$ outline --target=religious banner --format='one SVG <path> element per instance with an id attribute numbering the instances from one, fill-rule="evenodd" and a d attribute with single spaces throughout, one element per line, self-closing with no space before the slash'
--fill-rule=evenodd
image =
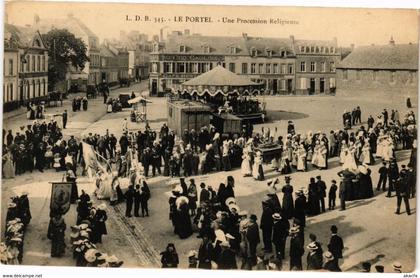
<path id="1" fill-rule="evenodd" d="M 51 197 L 50 208 L 50 214 L 59 214 L 63 215 L 68 212 L 68 211 L 70 207 L 70 201 L 72 185 L 72 182 L 53 182 L 52 185 Z"/>

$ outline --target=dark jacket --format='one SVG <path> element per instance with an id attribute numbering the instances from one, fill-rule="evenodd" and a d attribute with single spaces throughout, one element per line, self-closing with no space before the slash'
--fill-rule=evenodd
<path id="1" fill-rule="evenodd" d="M 330 241 L 328 245 L 328 249 L 333 255 L 336 259 L 338 259 L 343 258 L 342 251 L 344 248 L 343 241 L 341 237 L 336 234 L 333 234 L 330 239 Z"/>

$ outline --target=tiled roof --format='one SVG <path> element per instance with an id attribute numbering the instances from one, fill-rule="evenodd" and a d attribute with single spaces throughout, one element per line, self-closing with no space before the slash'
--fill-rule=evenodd
<path id="1" fill-rule="evenodd" d="M 45 33 L 49 32 L 52 28 L 62 29 L 66 29 L 77 37 L 81 37 L 82 35 L 86 35 L 89 37 L 99 38 L 82 22 L 82 21 L 75 17 L 66 17 L 68 18 L 47 19 L 42 19 L 34 25 L 34 28 L 38 29 L 41 33 Z"/>
<path id="2" fill-rule="evenodd" d="M 267 56 L 267 50 L 272 51 L 272 56 L 280 56 L 282 51 L 286 51 L 287 55 L 294 55 L 294 52 L 292 40 L 288 38 L 271 38 L 249 37 L 247 35 L 246 39 L 244 38 L 250 54 L 253 47 L 257 52 L 257 56 Z"/>
<path id="3" fill-rule="evenodd" d="M 302 46 L 311 48 L 312 47 L 318 47 L 318 49 L 321 49 L 321 47 L 327 48 L 326 47 L 330 48 L 333 47 L 337 49 L 337 41 L 335 40 L 295 40 L 294 42 L 295 52 L 299 54 L 300 53 L 304 53 L 306 52 L 301 52 L 301 48 Z M 338 54 L 337 50 L 335 50 L 335 54 Z"/>
<path id="4" fill-rule="evenodd" d="M 19 47 L 28 47 L 32 46 L 32 42 L 34 38 L 34 37 L 38 35 L 38 32 L 31 28 L 18 26 L 9 24 L 5 24 L 4 30 L 5 38 L 9 37 L 16 42 Z"/>
<path id="5" fill-rule="evenodd" d="M 232 37 L 212 36 L 190 35 L 170 35 L 165 45 L 164 53 L 180 53 L 180 46 L 186 46 L 186 53 L 195 54 L 205 54 L 204 49 L 205 45 L 210 47 L 210 54 L 218 54 L 222 55 L 229 54 L 231 46 L 237 48 L 237 55 L 247 55 L 248 53 L 247 46 L 246 46 L 242 37 Z"/>
<path id="6" fill-rule="evenodd" d="M 369 69 L 395 69 L 418 70 L 418 61 L 419 57 L 418 52 L 418 44 L 390 44 L 386 45 L 379 45 L 363 46 L 355 48 L 350 54 L 337 65 L 337 68 Z"/>
<path id="7" fill-rule="evenodd" d="M 103 45 L 101 45 L 100 48 L 100 54 L 101 56 L 112 57 L 116 56 L 110 49 Z"/>
<path id="8" fill-rule="evenodd" d="M 198 76 L 183 83 L 182 85 L 189 86 L 200 86 L 204 85 L 211 86 L 245 86 L 254 85 L 258 84 L 243 76 L 240 76 L 226 69 L 219 65 L 214 68 L 213 69 Z"/>

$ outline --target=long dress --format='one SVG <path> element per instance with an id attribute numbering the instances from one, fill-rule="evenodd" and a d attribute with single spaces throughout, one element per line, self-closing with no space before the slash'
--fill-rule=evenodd
<path id="1" fill-rule="evenodd" d="M 320 212 L 320 205 L 318 192 L 316 183 L 310 183 L 308 187 L 308 214 L 311 215 L 318 215 Z"/>
<path id="2" fill-rule="evenodd" d="M 252 174 L 252 170 L 250 164 L 250 158 L 248 154 L 249 153 L 244 153 L 242 157 L 241 169 L 241 173 L 244 177 L 247 176 L 251 176 Z"/>
<path id="3" fill-rule="evenodd" d="M 287 155 L 287 150 L 283 151 L 280 161 L 279 170 L 281 173 L 282 174 L 288 174 L 292 172 L 290 165 L 290 162 Z"/>
<path id="4" fill-rule="evenodd" d="M 385 142 L 386 136 L 382 135 L 379 135 L 377 139 L 377 144 L 376 157 L 380 157 L 379 158 L 383 157 L 384 153 Z"/>
<path id="5" fill-rule="evenodd" d="M 61 257 L 65 252 L 65 244 L 64 237 L 66 226 L 64 220 L 61 216 L 60 218 L 52 218 L 49 223 L 47 236 L 51 241 L 52 245 L 51 246 L 51 257 Z"/>
<path id="6" fill-rule="evenodd" d="M 178 206 L 180 207 L 176 209 L 176 216 L 175 221 L 176 229 L 177 233 L 181 239 L 183 239 L 187 238 L 192 235 L 193 232 L 191 224 L 191 219 L 189 213 L 189 208 L 187 203 L 185 203 Z"/>
<path id="7" fill-rule="evenodd" d="M 96 196 L 99 200 L 104 199 L 109 199 L 113 196 L 114 192 L 112 185 L 113 177 L 110 175 L 106 174 L 102 174 L 100 178 L 98 179 L 98 183 L 99 187 L 96 190 Z"/>
<path id="8" fill-rule="evenodd" d="M 307 153 L 304 147 L 300 147 L 298 150 L 298 154 L 297 169 L 299 171 L 306 171 L 307 169 L 307 160 L 306 162 Z"/>
<path id="9" fill-rule="evenodd" d="M 354 146 L 350 146 L 348 151 L 346 155 L 345 160 L 343 166 L 342 165 L 343 170 L 347 169 L 351 171 L 357 171 L 357 164 L 355 158 L 355 151 L 356 151 Z"/>
<path id="10" fill-rule="evenodd" d="M 344 164 L 345 160 L 348 150 L 348 148 L 346 144 L 343 144 L 340 151 L 340 163 L 343 164 Z"/>
<path id="11" fill-rule="evenodd" d="M 320 168 L 325 169 L 327 168 L 327 148 L 324 146 L 320 146 L 318 150 L 318 162 L 317 166 Z"/>
<path id="12" fill-rule="evenodd" d="M 252 174 L 254 178 L 254 179 L 259 180 L 264 180 L 264 174 L 262 170 L 262 157 L 257 155 L 254 160 L 253 171 L 252 169 Z"/>
<path id="13" fill-rule="evenodd" d="M 313 150 L 313 154 L 311 163 L 313 167 L 318 167 L 319 161 L 319 147 L 320 149 L 319 145 L 316 145 Z"/>
<path id="14" fill-rule="evenodd" d="M 3 178 L 7 179 L 16 177 L 15 176 L 15 172 L 10 153 L 6 153 L 3 157 Z"/>
<path id="15" fill-rule="evenodd" d="M 293 199 L 292 195 L 293 191 L 293 186 L 289 185 L 286 184 L 282 189 L 283 194 L 283 217 L 288 218 L 286 219 L 291 219 L 293 215 L 294 209 Z"/>
<path id="16" fill-rule="evenodd" d="M 393 156 L 393 144 L 389 140 L 385 140 L 384 145 L 383 143 L 382 159 L 385 161 L 390 161 Z"/>
<path id="17" fill-rule="evenodd" d="M 373 155 L 371 151 L 371 147 L 370 147 L 369 143 L 365 143 L 365 144 L 362 149 L 361 158 L 360 156 L 360 161 L 362 164 L 373 165 L 375 162 Z"/>

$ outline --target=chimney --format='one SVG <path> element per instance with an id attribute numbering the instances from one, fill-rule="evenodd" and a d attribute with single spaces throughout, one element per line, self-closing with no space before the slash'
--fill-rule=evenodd
<path id="1" fill-rule="evenodd" d="M 34 20 L 33 24 L 34 26 L 38 24 L 40 22 L 40 18 L 38 14 L 35 14 L 34 16 Z"/>
<path id="2" fill-rule="evenodd" d="M 395 42 L 392 35 L 391 36 L 389 43 L 391 45 L 395 45 Z"/>
<path id="3" fill-rule="evenodd" d="M 354 49 L 355 45 L 353 44 L 350 45 L 352 52 Z"/>
<path id="4" fill-rule="evenodd" d="M 294 35 L 290 35 L 289 37 L 292 43 L 293 45 L 295 40 Z"/>
<path id="5" fill-rule="evenodd" d="M 190 34 L 190 30 L 189 29 L 185 29 L 184 31 L 184 35 L 187 36 L 191 35 Z"/>
<path id="6" fill-rule="evenodd" d="M 246 40 L 248 39 L 247 33 L 242 33 L 243 38 Z"/>

